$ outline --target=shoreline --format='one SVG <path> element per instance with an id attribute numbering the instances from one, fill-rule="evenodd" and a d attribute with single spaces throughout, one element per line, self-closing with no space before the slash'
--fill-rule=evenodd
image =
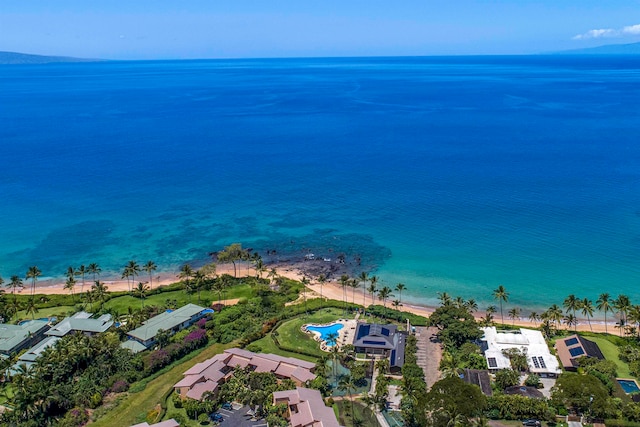
<path id="1" fill-rule="evenodd" d="M 300 282 L 305 277 L 310 278 L 311 282 L 307 287 L 320 297 L 321 287 L 312 274 L 323 270 L 323 266 L 331 270 L 332 275 L 348 271 L 347 267 L 337 270 L 330 264 L 325 265 L 322 260 L 310 261 L 303 261 L 296 262 L 277 262 L 265 264 L 268 270 L 275 268 L 278 275 Z M 36 294 L 48 295 L 69 293 L 64 287 L 64 279 L 49 278 L 45 281 L 36 284 Z M 322 294 L 323 298 L 343 301 L 341 285 L 334 278 L 324 283 L 322 287 Z M 432 306 L 403 303 L 396 310 L 428 317 L 434 312 L 437 306 Z M 577 327 L 578 332 L 605 332 L 605 322 L 597 318 L 591 320 L 591 327 L 585 319 L 579 318 L 580 322 Z M 129 291 L 126 279 L 105 277 L 101 280 L 107 287 L 109 292 Z M 179 281 L 175 273 L 163 272 L 153 275 L 153 288 L 160 286 L 165 286 Z M 243 263 L 237 265 L 238 277 L 256 276 L 256 269 Z M 536 328 L 540 325 L 523 318 L 512 322 L 505 319 L 505 325 Z M 233 264 L 217 264 L 216 269 L 216 275 L 226 274 L 233 275 Z M 362 306 L 362 289 L 358 288 L 355 292 L 355 303 Z M 610 334 L 616 335 L 615 322 L 607 321 L 607 328 Z M 25 281 L 23 290 L 16 292 L 20 294 L 28 294 L 30 284 Z M 134 283 L 141 282 L 148 283 L 148 276 L 141 274 Z M 498 312 L 494 316 L 494 322 L 498 328 L 501 323 Z M 482 311 L 476 311 L 473 316 L 478 320 L 486 313 Z M 85 278 L 85 287 L 89 290 L 93 280 Z M 365 300 L 367 305 L 372 304 L 371 296 L 367 292 Z M 382 304 L 376 297 L 373 304 Z M 347 290 L 347 301 L 353 301 L 349 297 L 349 290 Z M 11 290 L 7 288 L 4 294 L 10 294 Z M 81 284 L 77 282 L 76 290 Z M 568 330 L 560 326 L 560 330 Z M 389 302 L 387 307 L 392 308 Z M 267 277 L 265 272 L 262 277 Z"/>

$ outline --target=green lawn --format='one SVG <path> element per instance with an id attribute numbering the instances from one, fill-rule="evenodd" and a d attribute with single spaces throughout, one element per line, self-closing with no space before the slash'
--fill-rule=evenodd
<path id="1" fill-rule="evenodd" d="M 190 295 L 183 290 L 164 292 L 152 295 L 144 299 L 144 305 L 165 305 L 167 300 L 175 300 L 178 306 L 182 306 L 188 303 L 199 304 L 197 292 Z M 125 295 L 110 299 L 105 304 L 105 308 L 113 308 L 119 313 L 125 313 L 129 307 L 140 308 L 143 302 L 138 298 L 129 295 Z M 244 298 L 248 298 L 253 295 L 253 291 L 250 285 L 246 284 L 232 286 L 224 294 L 224 299 Z M 207 301 L 216 303 L 218 300 L 218 293 L 213 291 L 202 291 L 200 296 L 201 304 Z"/>
<path id="2" fill-rule="evenodd" d="M 278 355 L 286 357 L 291 357 L 300 359 L 315 363 L 318 358 L 292 352 L 282 350 L 276 346 L 270 334 L 259 340 L 253 342 L 246 348 L 257 352 L 277 354 Z"/>
<path id="3" fill-rule="evenodd" d="M 351 413 L 351 403 L 349 399 L 335 402 L 334 406 L 334 410 L 340 424 L 346 427 L 353 427 L 354 425 Z M 354 401 L 353 407 L 353 411 L 355 414 L 355 418 L 362 420 L 364 426 L 371 427 L 379 427 L 380 425 L 371 409 L 356 401 Z"/>
<path id="4" fill-rule="evenodd" d="M 619 352 L 618 347 L 603 335 L 601 334 L 583 334 L 587 339 L 596 343 L 602 352 L 606 360 L 614 362 L 617 366 L 617 373 L 619 377 L 626 378 L 632 378 L 628 365 L 619 359 Z"/>
<path id="5" fill-rule="evenodd" d="M 320 349 L 320 344 L 309 334 L 301 331 L 302 325 L 309 323 L 318 323 L 320 324 L 332 322 L 338 319 L 343 318 L 343 314 L 342 310 L 335 308 L 325 308 L 308 315 L 301 315 L 284 323 L 277 328 L 278 338 L 281 344 L 296 350 L 303 351 L 313 354 L 317 354 L 319 357 L 327 354 Z"/>
<path id="6" fill-rule="evenodd" d="M 41 308 L 33 317 L 38 318 L 50 317 L 54 316 L 59 318 L 68 316 L 70 312 L 73 313 L 77 310 L 74 306 L 59 306 L 57 307 Z M 25 310 L 18 311 L 18 319 L 31 319 L 32 315 L 27 315 Z"/>
<path id="7" fill-rule="evenodd" d="M 194 357 L 183 363 L 179 363 L 147 383 L 143 391 L 136 393 L 130 393 L 126 399 L 91 425 L 96 427 L 120 425 L 124 426 L 131 425 L 144 421 L 147 412 L 160 403 L 164 393 L 168 390 L 183 377 L 183 373 L 194 365 L 212 357 L 228 348 L 236 346 L 238 342 L 233 342 L 225 345 L 219 344 L 215 344 L 208 347 Z M 135 387 L 134 383 L 131 388 Z"/>

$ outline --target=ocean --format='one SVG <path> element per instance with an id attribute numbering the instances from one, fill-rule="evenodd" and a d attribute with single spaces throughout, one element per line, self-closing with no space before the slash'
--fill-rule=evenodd
<path id="1" fill-rule="evenodd" d="M 501 284 L 510 292 L 509 305 L 538 309 L 559 303 L 570 293 L 595 300 L 600 292 L 625 293 L 637 304 L 640 291 L 640 57 L 590 56 L 454 57 L 293 59 L 111 62 L 0 66 L 0 276 L 24 275 L 29 265 L 38 265 L 47 277 L 62 277 L 67 267 L 96 262 L 106 271 L 119 272 L 128 260 L 154 260 L 165 271 L 174 271 L 185 261 L 204 262 L 210 253 L 236 241 L 257 251 L 277 249 L 279 255 L 309 253 L 331 258 L 342 252 L 362 260 L 362 269 L 369 269 L 391 288 L 401 281 L 409 287 L 402 298 L 416 304 L 433 304 L 440 291 L 478 300 L 482 306 L 492 303 L 491 290 Z"/>

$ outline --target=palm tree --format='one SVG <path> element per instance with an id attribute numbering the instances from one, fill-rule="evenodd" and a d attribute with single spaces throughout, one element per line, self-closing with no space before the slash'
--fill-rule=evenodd
<path id="1" fill-rule="evenodd" d="M 262 278 L 262 275 L 267 269 L 263 262 L 262 258 L 258 258 L 255 262 L 256 279 L 257 278 Z"/>
<path id="2" fill-rule="evenodd" d="M 35 303 L 33 296 L 27 301 L 26 307 L 25 305 L 26 315 L 30 314 L 32 315 L 32 319 L 35 319 L 35 315 L 38 311 L 38 309 Z"/>
<path id="3" fill-rule="evenodd" d="M 379 298 L 383 301 L 383 305 L 385 313 L 385 317 L 386 315 L 386 302 L 389 297 L 393 296 L 392 291 L 388 286 L 384 286 L 378 293 Z"/>
<path id="4" fill-rule="evenodd" d="M 640 305 L 632 305 L 629 310 L 628 319 L 629 324 L 633 324 L 632 328 L 634 333 L 636 337 L 640 337 Z"/>
<path id="5" fill-rule="evenodd" d="M 152 272 L 156 270 L 157 270 L 157 265 L 152 261 L 150 260 L 141 268 L 149 274 L 149 289 L 152 289 Z"/>
<path id="6" fill-rule="evenodd" d="M 564 315 L 563 321 L 567 326 L 567 330 L 573 325 L 575 328 L 577 333 L 577 326 L 578 322 L 576 317 L 574 315 L 569 313 L 565 317 Z"/>
<path id="7" fill-rule="evenodd" d="M 347 295 L 346 288 L 349 283 L 350 280 L 348 275 L 344 274 L 342 274 L 339 280 L 340 284 L 342 288 L 343 300 L 344 306 L 343 304 L 344 312 L 345 313 L 346 313 L 347 301 Z"/>
<path id="8" fill-rule="evenodd" d="M 94 309 L 93 308 L 93 302 L 95 301 L 94 294 L 91 290 L 89 290 L 84 293 L 85 297 L 85 308 L 88 303 L 90 306 L 90 310 Z"/>
<path id="9" fill-rule="evenodd" d="M 537 325 L 537 322 L 540 321 L 540 316 L 534 311 L 532 311 L 529 316 L 529 320 L 536 325 Z"/>
<path id="10" fill-rule="evenodd" d="M 372 304 L 375 304 L 375 296 L 377 291 L 378 277 L 376 276 L 372 276 L 369 280 L 370 284 L 367 290 L 371 296 Z"/>
<path id="11" fill-rule="evenodd" d="M 138 263 L 134 260 L 130 260 L 127 265 L 126 268 L 128 274 L 131 278 L 130 284 L 129 287 L 129 291 L 131 292 L 134 280 L 135 281 L 135 276 L 139 275 L 140 271 L 140 267 Z"/>
<path id="12" fill-rule="evenodd" d="M 32 283 L 31 291 L 31 295 L 33 296 L 35 292 L 35 288 L 37 280 L 37 278 L 41 276 L 42 273 L 40 269 L 36 266 L 30 266 L 26 274 L 26 280 L 31 279 Z"/>
<path id="13" fill-rule="evenodd" d="M 219 278 L 214 281 L 213 286 L 213 290 L 218 293 L 219 298 L 218 305 L 221 305 L 221 300 L 222 294 L 225 288 L 225 282 L 220 278 Z"/>
<path id="14" fill-rule="evenodd" d="M 195 281 L 195 286 L 198 292 L 198 301 L 200 304 L 201 300 L 201 292 L 206 276 L 201 270 L 196 270 L 193 276 Z"/>
<path id="15" fill-rule="evenodd" d="M 81 276 L 82 283 L 81 287 L 81 291 L 82 293 L 85 283 L 85 275 L 88 271 L 85 265 L 80 265 L 76 270 L 74 274 L 77 276 Z"/>
<path id="16" fill-rule="evenodd" d="M 76 282 L 75 278 L 73 276 L 69 276 L 66 281 L 64 287 L 65 290 L 69 290 L 72 297 L 75 300 L 73 292 Z"/>
<path id="17" fill-rule="evenodd" d="M 100 266 L 96 263 L 90 263 L 87 268 L 87 273 L 92 274 L 94 283 L 97 279 L 96 276 L 99 276 L 101 272 L 102 271 Z"/>
<path id="18" fill-rule="evenodd" d="M 452 303 L 452 300 L 450 295 L 446 292 L 438 292 L 437 295 L 440 302 L 442 306 L 447 306 Z"/>
<path id="19" fill-rule="evenodd" d="M 606 316 L 607 316 L 607 312 L 611 310 L 611 306 L 610 295 L 609 293 L 604 293 L 600 294 L 596 302 L 596 308 L 601 311 L 604 311 L 605 329 L 605 333 L 608 334 Z"/>
<path id="20" fill-rule="evenodd" d="M 356 385 L 353 378 L 350 374 L 342 375 L 339 382 L 338 389 L 342 391 L 346 391 L 349 395 L 349 399 L 351 403 L 351 411 L 352 417 L 354 416 L 353 407 L 353 399 L 352 392 L 356 390 Z"/>
<path id="21" fill-rule="evenodd" d="M 273 284 L 273 282 L 278 276 L 278 272 L 277 274 L 276 268 L 271 268 L 267 275 L 267 278 L 270 279 L 270 283 Z"/>
<path id="22" fill-rule="evenodd" d="M 477 302 L 473 299 L 469 299 L 464 304 L 464 306 L 469 312 L 473 313 L 477 311 L 478 310 L 478 306 Z"/>
<path id="23" fill-rule="evenodd" d="M 571 294 L 564 300 L 563 305 L 565 308 L 567 313 L 571 311 L 574 317 L 576 317 L 576 310 L 580 308 L 580 300 L 573 294 Z"/>
<path id="24" fill-rule="evenodd" d="M 519 319 L 520 313 L 520 309 L 518 308 L 512 308 L 508 313 L 509 316 L 512 320 L 512 325 L 514 325 L 516 319 Z"/>
<path id="25" fill-rule="evenodd" d="M 141 306 L 144 307 L 144 300 L 146 296 L 146 294 L 149 290 L 150 289 L 149 285 L 139 282 L 135 290 L 135 292 L 141 299 Z"/>
<path id="26" fill-rule="evenodd" d="M 67 277 L 74 277 L 75 275 L 75 268 L 73 266 L 69 266 L 66 271 L 66 273 L 65 273 Z"/>
<path id="27" fill-rule="evenodd" d="M 395 292 L 396 290 L 399 294 L 399 299 L 401 305 L 402 303 L 402 293 L 405 289 L 406 291 L 406 286 L 402 283 L 398 283 L 395 288 Z"/>
<path id="28" fill-rule="evenodd" d="M 317 279 L 319 284 L 320 284 L 320 296 L 321 304 L 322 306 L 323 298 L 323 286 L 327 279 L 325 275 L 324 274 L 320 274 Z"/>
<path id="29" fill-rule="evenodd" d="M 100 280 L 94 282 L 94 285 L 92 285 L 91 291 L 86 293 L 93 295 L 94 300 L 100 301 L 100 307 L 102 308 L 103 305 L 107 296 L 108 287 L 103 284 Z"/>
<path id="30" fill-rule="evenodd" d="M 23 283 L 21 278 L 16 275 L 12 275 L 14 276 L 11 276 L 9 285 L 12 289 L 12 292 L 15 300 L 15 291 L 17 287 L 23 287 Z"/>
<path id="31" fill-rule="evenodd" d="M 305 276 L 304 275 L 301 281 L 301 282 L 303 285 L 302 291 L 303 293 L 303 298 L 305 310 L 305 314 L 308 314 L 307 310 L 307 306 L 306 293 L 307 287 L 310 283 L 310 280 Z"/>
<path id="32" fill-rule="evenodd" d="M 190 281 L 191 277 L 193 277 L 194 272 L 192 268 L 189 264 L 184 264 L 181 268 L 179 273 L 177 277 L 184 280 L 185 282 L 185 286 L 186 288 L 190 288 Z"/>
<path id="33" fill-rule="evenodd" d="M 366 313 L 366 283 L 367 283 L 369 279 L 368 274 L 367 272 L 361 272 L 360 276 L 358 277 L 362 283 L 363 285 L 363 313 L 367 314 Z"/>
<path id="34" fill-rule="evenodd" d="M 562 310 L 557 304 L 553 304 L 545 313 L 545 317 L 552 322 L 556 326 L 561 323 L 562 317 Z"/>
<path id="35" fill-rule="evenodd" d="M 397 310 L 398 310 L 401 305 L 402 305 L 400 301 L 400 300 L 397 299 L 392 301 L 392 305 L 396 311 Z"/>
<path id="36" fill-rule="evenodd" d="M 506 290 L 503 285 L 499 285 L 499 287 L 493 291 L 493 297 L 498 300 L 500 304 L 500 308 L 502 323 L 504 326 L 503 307 L 503 302 L 507 302 L 509 297 L 509 293 Z"/>
<path id="37" fill-rule="evenodd" d="M 620 316 L 620 325 L 627 325 L 627 315 L 631 305 L 629 297 L 625 295 L 619 295 L 617 299 L 613 301 L 613 306 L 618 312 Z M 621 326 L 621 336 L 623 331 L 623 329 Z"/>
<path id="38" fill-rule="evenodd" d="M 593 302 L 587 298 L 584 298 L 580 303 L 580 307 L 583 315 L 586 316 L 590 327 L 591 332 L 593 332 L 592 326 L 590 321 L 590 317 L 592 317 L 594 312 Z"/>
<path id="39" fill-rule="evenodd" d="M 348 283 L 348 286 L 352 288 L 352 304 L 355 304 L 355 291 L 359 286 L 359 280 L 356 278 L 352 278 L 354 279 L 350 279 Z"/>

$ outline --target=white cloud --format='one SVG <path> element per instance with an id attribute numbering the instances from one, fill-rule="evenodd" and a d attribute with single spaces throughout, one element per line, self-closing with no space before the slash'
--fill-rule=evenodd
<path id="1" fill-rule="evenodd" d="M 640 24 L 635 24 L 637 25 L 628 26 L 624 27 L 622 31 L 623 34 L 634 35 L 640 35 Z"/>
<path id="2" fill-rule="evenodd" d="M 585 40 L 590 39 L 605 38 L 618 37 L 640 35 L 640 24 L 635 24 L 637 25 L 626 26 L 621 29 L 614 29 L 610 28 L 604 29 L 594 29 L 590 30 L 585 33 L 576 35 L 571 39 L 576 40 Z"/>

